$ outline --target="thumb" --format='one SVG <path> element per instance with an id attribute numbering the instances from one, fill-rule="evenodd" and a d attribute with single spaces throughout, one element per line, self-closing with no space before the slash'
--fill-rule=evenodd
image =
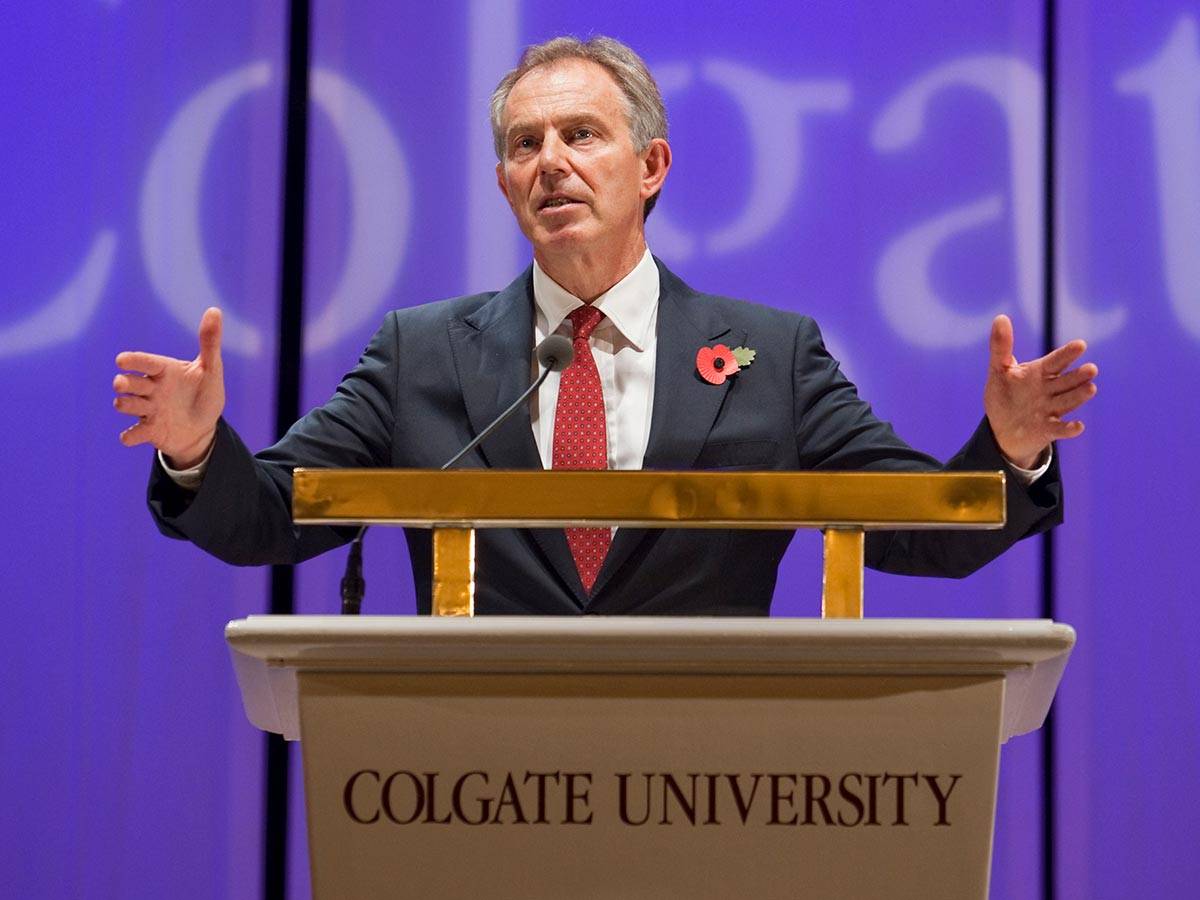
<path id="1" fill-rule="evenodd" d="M 1002 369 L 1014 364 L 1013 349 L 1014 342 L 1012 322 L 1007 316 L 1002 314 L 996 316 L 992 323 L 989 342 L 990 355 L 989 366 L 994 369 Z"/>
<path id="2" fill-rule="evenodd" d="M 216 307 L 207 308 L 202 317 L 199 328 L 199 360 L 202 367 L 206 370 L 219 370 L 221 366 L 221 358 L 220 349 L 222 330 L 222 315 L 220 309 Z"/>

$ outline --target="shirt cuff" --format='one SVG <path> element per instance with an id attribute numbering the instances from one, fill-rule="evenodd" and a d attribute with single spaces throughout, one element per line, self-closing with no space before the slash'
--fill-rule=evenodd
<path id="1" fill-rule="evenodd" d="M 1018 481 L 1025 487 L 1031 485 L 1045 475 L 1051 465 L 1053 458 L 1053 444 L 1046 451 L 1042 462 L 1036 468 L 1026 469 L 1016 465 L 1005 457 L 1005 461 L 1014 473 Z"/>
<path id="2" fill-rule="evenodd" d="M 170 479 L 181 488 L 191 491 L 198 491 L 203 480 L 206 469 L 216 444 L 215 440 L 205 455 L 195 466 L 181 470 L 174 469 L 167 463 L 166 458 L 160 449 L 157 453 L 159 463 Z"/>

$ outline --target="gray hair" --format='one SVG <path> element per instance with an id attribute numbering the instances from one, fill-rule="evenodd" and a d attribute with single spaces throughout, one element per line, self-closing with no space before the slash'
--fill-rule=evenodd
<path id="1" fill-rule="evenodd" d="M 588 60 L 601 66 L 610 74 L 624 96 L 628 123 L 635 151 L 640 153 L 656 138 L 666 139 L 668 130 L 666 112 L 659 89 L 645 62 L 628 46 L 612 38 L 597 35 L 584 41 L 572 36 L 563 36 L 525 48 L 516 67 L 502 78 L 490 98 L 490 117 L 496 155 L 501 162 L 504 158 L 505 140 L 502 118 L 511 89 L 523 76 L 536 68 L 574 59 Z M 645 200 L 644 217 L 648 216 L 657 201 L 660 191 Z"/>

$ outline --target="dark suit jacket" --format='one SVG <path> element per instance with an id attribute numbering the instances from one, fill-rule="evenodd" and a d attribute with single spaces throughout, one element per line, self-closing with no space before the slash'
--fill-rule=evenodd
<path id="1" fill-rule="evenodd" d="M 223 420 L 203 485 L 195 495 L 182 491 L 155 464 L 148 499 L 160 529 L 234 564 L 296 563 L 350 540 L 354 529 L 293 526 L 290 517 L 292 467 L 439 467 L 529 386 L 534 311 L 530 269 L 505 289 L 392 312 L 329 402 L 305 416 L 275 445 L 253 456 Z M 660 264 L 661 286 L 653 411 L 645 469 L 936 470 L 943 466 L 900 440 L 889 425 L 875 417 L 825 349 L 811 318 L 694 291 Z M 646 530 L 620 528 L 590 596 L 584 591 L 561 529 L 481 530 L 477 536 L 476 608 L 479 613 L 764 615 L 769 611 L 778 564 L 792 537 L 792 531 Z M 1057 466 L 1029 489 L 1009 478 L 1007 528 L 990 532 L 875 532 L 867 535 L 867 565 L 897 573 L 962 576 L 974 571 L 1022 537 L 1047 529 L 1062 519 Z M 507 469 L 542 468 L 526 407 L 490 436 L 462 465 Z M 755 363 L 717 387 L 696 374 L 696 351 L 717 342 L 756 349 Z M 1006 467 L 985 420 L 946 470 L 998 470 Z M 420 610 L 430 608 L 431 540 L 427 529 L 407 531 Z"/>

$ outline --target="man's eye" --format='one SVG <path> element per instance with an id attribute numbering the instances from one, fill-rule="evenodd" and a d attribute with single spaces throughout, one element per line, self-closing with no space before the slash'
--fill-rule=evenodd
<path id="1" fill-rule="evenodd" d="M 514 147 L 519 150 L 527 150 L 533 148 L 535 144 L 534 140 L 529 137 L 525 137 L 519 138 L 514 142 Z"/>
<path id="2" fill-rule="evenodd" d="M 594 135 L 591 130 L 587 128 L 579 128 L 574 131 L 573 136 L 576 140 L 585 140 L 590 138 Z"/>

